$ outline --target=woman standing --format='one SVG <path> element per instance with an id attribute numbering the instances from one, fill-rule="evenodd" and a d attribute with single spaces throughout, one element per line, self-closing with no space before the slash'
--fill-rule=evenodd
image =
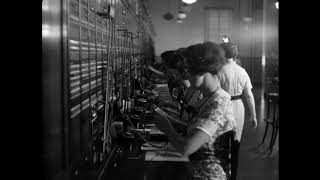
<path id="1" fill-rule="evenodd" d="M 234 152 L 235 158 L 233 158 L 234 162 L 233 161 L 234 166 L 232 171 L 234 176 L 232 177 L 236 178 L 237 167 L 238 161 L 238 154 L 240 146 L 240 142 L 242 134 L 244 123 L 245 114 L 245 110 L 242 98 L 245 98 L 248 103 L 249 110 L 250 112 L 250 116 L 249 120 L 251 121 L 253 128 L 257 128 L 257 122 L 255 108 L 255 103 L 253 94 L 251 90 L 252 86 L 250 79 L 245 69 L 238 65 L 235 61 L 238 55 L 238 51 L 237 46 L 230 42 L 229 42 L 219 44 L 224 49 L 227 62 L 221 69 L 218 74 L 219 79 L 221 84 L 221 87 L 231 95 L 231 99 L 233 104 L 233 111 L 238 127 L 236 132 L 237 138 L 238 143 L 235 144 Z"/>
<path id="2" fill-rule="evenodd" d="M 167 135 L 170 142 L 183 156 L 188 156 L 192 167 L 193 179 L 202 180 L 226 180 L 227 178 L 223 165 L 224 159 L 217 155 L 224 151 L 222 144 L 219 144 L 219 138 L 224 134 L 235 129 L 236 125 L 232 111 L 232 104 L 230 95 L 220 87 L 220 85 L 217 73 L 224 64 L 224 58 L 220 55 L 221 50 L 218 44 L 214 43 L 200 44 L 188 47 L 188 56 L 187 60 L 189 67 L 187 68 L 190 75 L 189 79 L 192 87 L 203 92 L 203 99 L 199 105 L 198 103 L 198 111 L 188 123 L 187 128 L 187 136 L 182 136 L 176 132 L 169 121 L 163 115 L 163 111 L 157 107 L 154 117 L 157 127 Z M 208 52 L 208 46 L 215 51 Z"/>
<path id="3" fill-rule="evenodd" d="M 237 46 L 229 42 L 230 43 L 222 43 L 221 46 L 224 49 L 226 58 L 227 58 L 227 62 L 221 69 L 218 74 L 218 77 L 220 81 L 222 88 L 230 94 L 232 99 L 235 118 L 237 122 L 238 127 L 237 132 L 237 138 L 240 142 L 244 123 L 245 110 L 244 112 L 244 105 L 242 101 L 242 96 L 246 99 L 248 103 L 250 114 L 250 118 L 249 118 L 251 122 L 253 127 L 255 128 L 257 127 L 257 123 L 255 107 L 255 103 L 253 94 L 251 90 L 252 86 L 250 79 L 245 69 L 236 64 L 234 60 L 238 55 L 238 51 Z"/>

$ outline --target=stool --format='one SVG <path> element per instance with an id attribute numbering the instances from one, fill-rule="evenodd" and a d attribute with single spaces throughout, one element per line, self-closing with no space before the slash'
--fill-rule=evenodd
<path id="1" fill-rule="evenodd" d="M 263 145 L 264 145 L 266 136 L 268 131 L 269 125 L 273 128 L 272 129 L 271 137 L 269 145 L 265 151 L 266 152 L 272 153 L 273 147 L 277 137 L 279 128 L 279 111 L 278 107 L 279 103 L 279 94 L 277 93 L 266 93 L 265 95 L 265 99 L 267 102 L 267 114 L 265 119 L 263 120 L 266 122 L 266 126 L 262 140 L 262 142 L 257 146 L 260 147 Z M 271 110 L 272 107 L 272 112 Z"/>

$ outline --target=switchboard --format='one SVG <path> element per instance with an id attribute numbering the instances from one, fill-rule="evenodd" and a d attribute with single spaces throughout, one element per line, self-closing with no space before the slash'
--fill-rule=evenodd
<path id="1" fill-rule="evenodd" d="M 72 176 L 76 176 L 81 173 L 81 169 L 85 168 L 99 169 L 102 164 L 108 157 L 113 148 L 113 144 L 110 132 L 110 127 L 113 120 L 113 104 L 117 103 L 122 110 L 125 110 L 129 99 L 135 95 L 134 86 L 135 79 L 141 77 L 143 73 L 142 68 L 146 60 L 152 56 L 153 37 L 154 33 L 148 12 L 148 1 L 121 0 L 67 0 L 67 11 L 66 15 L 67 29 L 67 54 L 68 95 L 68 115 L 67 119 L 69 126 L 69 139 L 70 169 Z"/>

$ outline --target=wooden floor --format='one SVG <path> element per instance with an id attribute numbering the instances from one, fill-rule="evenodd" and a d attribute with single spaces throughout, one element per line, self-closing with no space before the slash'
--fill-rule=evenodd
<path id="1" fill-rule="evenodd" d="M 263 107 L 264 102 L 261 97 L 263 90 L 260 88 L 254 88 L 253 91 L 255 97 L 257 114 L 258 120 L 258 128 L 254 130 L 250 126 L 250 122 L 246 121 L 244 127 L 241 143 L 239 158 L 239 166 L 237 180 L 279 180 L 278 173 L 279 175 L 278 168 L 278 157 L 279 159 L 278 150 L 278 138 L 275 144 L 273 152 L 275 152 L 271 156 L 265 157 L 263 153 L 257 153 L 250 151 L 250 148 L 257 146 L 261 142 L 265 127 L 265 124 L 262 119 L 263 114 L 259 113 L 264 111 L 264 105 Z M 270 143 L 269 142 L 271 131 L 267 133 L 266 142 Z M 248 116 L 246 113 L 246 120 Z"/>

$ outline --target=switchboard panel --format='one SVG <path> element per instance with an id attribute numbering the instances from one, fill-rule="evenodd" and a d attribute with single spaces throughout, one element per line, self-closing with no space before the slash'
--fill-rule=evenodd
<path id="1" fill-rule="evenodd" d="M 68 106 L 69 116 L 67 120 L 69 124 L 69 145 L 70 161 L 72 177 L 76 177 L 81 172 L 84 167 L 88 167 L 97 170 L 109 155 L 113 146 L 110 131 L 110 127 L 113 120 L 112 113 L 113 103 L 117 102 L 123 110 L 126 108 L 126 102 L 134 96 L 134 79 L 141 77 L 142 67 L 146 60 L 152 53 L 148 47 L 154 45 L 152 40 L 153 34 L 152 25 L 147 10 L 147 1 L 121 0 L 67 0 L 67 41 L 68 55 L 67 62 L 68 66 L 67 70 L 68 78 Z"/>

